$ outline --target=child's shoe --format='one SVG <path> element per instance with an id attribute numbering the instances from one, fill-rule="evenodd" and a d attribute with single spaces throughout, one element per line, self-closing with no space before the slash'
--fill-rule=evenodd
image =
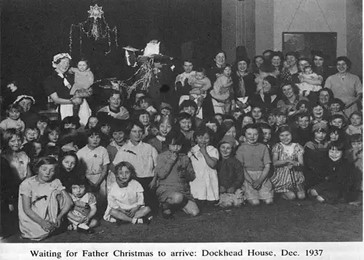
<path id="1" fill-rule="evenodd" d="M 83 223 L 79 224 L 77 227 L 77 231 L 81 233 L 85 233 L 89 234 L 94 232 L 93 229 L 92 229 L 87 225 Z"/>

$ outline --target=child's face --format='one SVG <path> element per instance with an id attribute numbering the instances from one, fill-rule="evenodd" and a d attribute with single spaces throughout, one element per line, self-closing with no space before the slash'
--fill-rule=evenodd
<path id="1" fill-rule="evenodd" d="M 236 121 L 242 114 L 243 113 L 239 110 L 236 110 L 233 112 L 233 116 L 235 119 Z"/>
<path id="2" fill-rule="evenodd" d="M 84 61 L 79 61 L 77 65 L 77 66 L 79 70 L 80 71 L 82 72 L 87 70 L 88 66 L 86 62 Z"/>
<path id="3" fill-rule="evenodd" d="M 225 143 L 221 144 L 219 148 L 222 158 L 227 159 L 225 158 L 229 158 L 232 152 L 232 146 L 228 143 Z"/>
<path id="4" fill-rule="evenodd" d="M 196 136 L 196 141 L 199 147 L 205 147 L 209 144 L 210 138 L 209 134 L 207 133 L 203 134 L 205 135 L 200 136 Z"/>
<path id="5" fill-rule="evenodd" d="M 333 161 L 337 161 L 342 158 L 343 153 L 342 151 L 337 149 L 336 147 L 332 147 L 329 151 L 329 158 Z"/>
<path id="6" fill-rule="evenodd" d="M 145 109 L 146 109 L 150 106 L 149 102 L 145 99 L 141 99 L 140 102 L 140 108 Z"/>
<path id="7" fill-rule="evenodd" d="M 275 116 L 276 120 L 276 124 L 277 126 L 282 125 L 286 123 L 287 117 L 284 115 L 277 115 Z"/>
<path id="8" fill-rule="evenodd" d="M 313 112 L 314 119 L 315 118 L 322 118 L 323 116 L 324 111 L 322 107 L 320 106 L 316 106 L 317 107 L 314 107 L 312 112 Z"/>
<path id="9" fill-rule="evenodd" d="M 352 115 L 350 119 L 351 125 L 356 126 L 360 126 L 362 123 L 362 119 L 359 115 L 353 114 L 355 115 Z"/>
<path id="10" fill-rule="evenodd" d="M 48 126 L 47 122 L 39 121 L 37 123 L 37 128 L 41 131 L 46 130 L 44 129 Z"/>
<path id="11" fill-rule="evenodd" d="M 179 121 L 180 129 L 185 132 L 186 132 L 190 131 L 192 126 L 192 122 L 191 119 L 183 119 Z"/>
<path id="12" fill-rule="evenodd" d="M 236 136 L 236 130 L 235 126 L 232 126 L 225 134 L 225 136 L 232 136 L 234 139 Z"/>
<path id="13" fill-rule="evenodd" d="M 223 70 L 223 75 L 227 76 L 225 77 L 230 77 L 231 75 L 231 71 L 232 73 L 231 67 L 225 67 L 224 72 Z"/>
<path id="14" fill-rule="evenodd" d="M 254 123 L 253 122 L 253 118 L 249 117 L 250 116 L 245 116 L 242 121 L 242 128 L 247 125 L 250 124 Z"/>
<path id="15" fill-rule="evenodd" d="M 165 116 L 169 116 L 171 113 L 170 109 L 163 108 L 163 110 L 162 108 L 160 114 L 161 112 L 161 115 Z"/>
<path id="16" fill-rule="evenodd" d="M 195 116 L 196 110 L 193 106 L 187 106 L 189 107 L 184 107 L 182 111 L 183 112 L 185 112 L 191 115 L 191 116 Z"/>
<path id="17" fill-rule="evenodd" d="M 219 123 L 221 125 L 223 121 L 223 119 L 221 115 L 215 115 L 215 118 Z"/>
<path id="18" fill-rule="evenodd" d="M 299 128 L 304 129 L 305 129 L 309 126 L 310 120 L 308 116 L 303 116 L 305 117 L 299 117 L 297 123 L 299 127 Z"/>
<path id="19" fill-rule="evenodd" d="M 340 118 L 336 118 L 331 121 L 331 125 L 338 127 L 336 128 L 342 129 L 343 125 L 343 120 Z"/>
<path id="20" fill-rule="evenodd" d="M 267 120 L 269 125 L 272 126 L 274 126 L 276 122 L 276 117 L 273 115 L 269 115 Z"/>
<path id="21" fill-rule="evenodd" d="M 36 142 L 32 144 L 34 145 L 34 156 L 37 157 L 39 156 L 42 150 L 42 146 L 41 143 Z"/>
<path id="22" fill-rule="evenodd" d="M 331 132 L 329 136 L 330 137 L 330 141 L 333 142 L 337 141 L 339 139 L 339 135 L 338 132 L 334 131 L 335 132 Z"/>
<path id="23" fill-rule="evenodd" d="M 8 145 L 11 151 L 12 151 L 16 152 L 20 150 L 21 145 L 22 141 L 20 137 L 17 135 L 13 135 L 13 136 L 9 141 Z"/>
<path id="24" fill-rule="evenodd" d="M 263 135 L 263 141 L 264 143 L 268 143 L 270 141 L 271 137 L 271 131 L 272 133 L 271 129 L 262 128 L 264 129 L 262 129 Z"/>
<path id="25" fill-rule="evenodd" d="M 246 142 L 250 144 L 254 144 L 257 143 L 259 135 L 258 130 L 253 128 L 248 128 L 245 133 Z"/>
<path id="26" fill-rule="evenodd" d="M 318 142 L 323 142 L 325 140 L 326 136 L 326 132 L 320 131 L 315 131 L 314 134 L 314 139 Z"/>
<path id="27" fill-rule="evenodd" d="M 88 146 L 91 148 L 97 148 L 99 146 L 101 139 L 99 135 L 97 134 L 92 134 L 92 135 L 88 137 Z"/>
<path id="28" fill-rule="evenodd" d="M 48 138 L 50 142 L 56 143 L 57 142 L 59 138 L 59 134 L 58 131 L 52 130 L 54 131 L 52 131 L 48 134 Z"/>
<path id="29" fill-rule="evenodd" d="M 67 123 L 64 125 L 64 129 L 76 129 L 76 125 L 73 123 Z"/>
<path id="30" fill-rule="evenodd" d="M 280 142 L 285 145 L 289 145 L 290 144 L 292 140 L 292 136 L 290 132 L 289 131 L 285 131 L 279 134 L 279 136 Z"/>
<path id="31" fill-rule="evenodd" d="M 113 94 L 109 99 L 108 101 L 111 108 L 115 110 L 119 108 L 121 104 L 121 99 L 120 94 Z"/>
<path id="32" fill-rule="evenodd" d="M 251 112 L 254 119 L 257 120 L 261 119 L 262 115 L 262 112 L 260 108 L 258 107 L 254 107 Z"/>
<path id="33" fill-rule="evenodd" d="M 13 108 L 9 110 L 9 118 L 13 120 L 18 120 L 20 116 L 20 111 L 17 109 Z"/>
<path id="34" fill-rule="evenodd" d="M 110 125 L 102 125 L 100 129 L 103 134 L 107 135 L 111 134 L 110 133 L 111 128 Z"/>
<path id="35" fill-rule="evenodd" d="M 134 125 L 130 132 L 130 133 L 129 137 L 132 142 L 139 142 L 142 140 L 143 132 L 143 128 L 142 130 L 139 126 L 135 125 Z"/>
<path id="36" fill-rule="evenodd" d="M 76 164 L 76 161 L 75 157 L 69 155 L 65 157 L 64 158 L 62 161 L 62 165 L 64 169 L 68 172 L 71 172 L 74 168 Z"/>
<path id="37" fill-rule="evenodd" d="M 117 182 L 120 187 L 125 187 L 130 180 L 131 178 L 131 173 L 129 169 L 125 166 L 119 168 L 116 173 L 116 178 Z"/>
<path id="38" fill-rule="evenodd" d="M 363 145 L 362 141 L 353 141 L 355 142 L 351 142 L 351 145 L 353 149 L 357 151 L 361 151 L 362 149 L 362 145 Z"/>
<path id="39" fill-rule="evenodd" d="M 73 184 L 71 187 L 71 191 L 74 196 L 78 198 L 82 198 L 85 194 L 86 193 L 86 189 L 85 185 L 79 185 Z"/>
<path id="40" fill-rule="evenodd" d="M 330 111 L 333 113 L 341 111 L 340 110 L 340 104 L 338 103 L 331 103 L 330 106 Z"/>
<path id="41" fill-rule="evenodd" d="M 198 80 L 201 80 L 205 78 L 205 74 L 202 72 L 196 72 L 195 78 Z"/>
<path id="42" fill-rule="evenodd" d="M 164 122 L 162 123 L 161 123 L 159 127 L 159 131 L 160 135 L 164 137 L 168 135 L 167 134 L 171 131 L 172 127 L 168 122 Z"/>
<path id="43" fill-rule="evenodd" d="M 305 68 L 304 69 L 304 73 L 307 75 L 314 73 L 313 72 L 311 67 L 307 67 Z"/>
<path id="44" fill-rule="evenodd" d="M 30 142 L 37 139 L 38 137 L 38 132 L 36 130 L 32 129 L 27 129 L 27 131 L 25 133 L 25 139 L 29 142 Z"/>
<path id="45" fill-rule="evenodd" d="M 305 105 L 307 104 L 301 104 L 301 106 L 299 108 L 299 112 L 307 112 L 308 110 L 307 106 Z"/>
<path id="46" fill-rule="evenodd" d="M 141 122 L 143 125 L 144 126 L 148 126 L 150 123 L 150 118 L 149 114 L 141 114 L 139 117 L 140 124 Z"/>
<path id="47" fill-rule="evenodd" d="M 184 72 L 188 73 L 192 72 L 193 68 L 193 64 L 190 62 L 185 61 L 183 66 Z"/>
<path id="48" fill-rule="evenodd" d="M 124 143 L 125 137 L 125 133 L 122 131 L 115 131 L 112 133 L 112 137 L 113 139 L 116 143 L 117 144 L 119 145 Z"/>
<path id="49" fill-rule="evenodd" d="M 51 182 L 52 181 L 55 174 L 55 171 L 56 165 L 52 164 L 44 164 L 40 166 L 38 171 L 38 175 L 37 175 L 40 182 L 43 183 Z"/>
<path id="50" fill-rule="evenodd" d="M 99 121 L 96 117 L 91 117 L 89 120 L 89 121 L 88 125 L 89 129 L 96 127 L 96 126 Z"/>

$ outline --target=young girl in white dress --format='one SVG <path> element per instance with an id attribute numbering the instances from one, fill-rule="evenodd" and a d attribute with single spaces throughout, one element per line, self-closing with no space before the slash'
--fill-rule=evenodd
<path id="1" fill-rule="evenodd" d="M 204 126 L 202 126 L 196 130 L 194 134 L 194 138 L 197 144 L 191 148 L 191 151 L 187 154 L 191 160 L 193 168 L 196 174 L 196 177 L 194 181 L 190 182 L 191 193 L 194 198 L 198 200 L 210 202 L 212 204 L 219 200 L 219 194 L 218 179 L 216 167 L 219 156 L 218 150 L 214 147 L 210 145 L 211 130 Z"/>

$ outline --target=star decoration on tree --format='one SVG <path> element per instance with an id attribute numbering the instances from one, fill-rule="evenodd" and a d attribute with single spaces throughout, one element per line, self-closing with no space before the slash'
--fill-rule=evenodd
<path id="1" fill-rule="evenodd" d="M 102 18 L 102 16 L 104 13 L 103 9 L 102 11 L 102 6 L 99 7 L 96 3 L 94 6 L 90 6 L 90 10 L 88 11 L 89 15 L 89 18 L 93 18 L 95 20 L 98 18 Z"/>

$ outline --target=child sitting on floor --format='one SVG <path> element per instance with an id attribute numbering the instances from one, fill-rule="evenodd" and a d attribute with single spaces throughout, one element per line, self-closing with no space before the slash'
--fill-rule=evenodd
<path id="1" fill-rule="evenodd" d="M 144 201 L 143 188 L 139 182 L 135 180 L 136 174 L 134 166 L 128 162 L 122 161 L 115 166 L 115 171 L 116 181 L 111 186 L 108 195 L 108 204 L 104 216 L 104 220 L 111 222 L 121 221 L 128 222 L 135 224 L 149 224 L 152 217 L 146 217 L 152 210 L 147 206 L 145 206 Z"/>

